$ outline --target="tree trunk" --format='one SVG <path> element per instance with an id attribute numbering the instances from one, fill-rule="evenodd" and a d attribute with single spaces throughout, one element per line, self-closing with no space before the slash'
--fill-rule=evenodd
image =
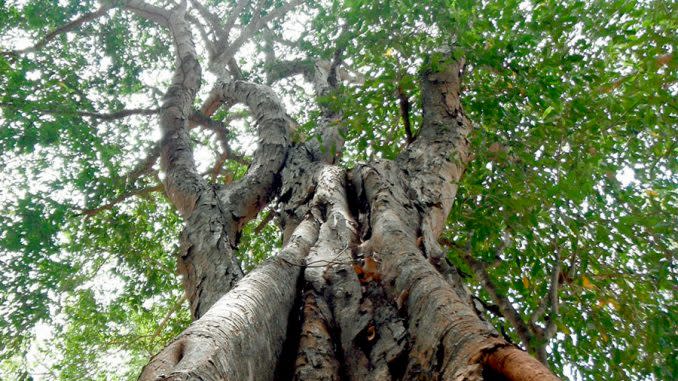
<path id="1" fill-rule="evenodd" d="M 261 137 L 274 130 L 277 137 L 262 143 L 244 183 L 225 189 L 189 185 L 199 192 L 182 192 L 185 188 L 168 169 L 168 190 L 187 221 L 185 242 L 189 242 L 181 257 L 186 288 L 196 321 L 145 366 L 139 380 L 471 380 L 494 379 L 523 380 L 557 380 L 540 362 L 503 340 L 491 326 L 477 315 L 455 269 L 451 268 L 437 242 L 453 202 L 459 180 L 470 157 L 467 138 L 472 126 L 463 113 L 459 97 L 463 61 L 453 61 L 448 54 L 432 55 L 422 73 L 423 124 L 419 134 L 395 161 L 375 160 L 348 171 L 332 164 L 335 157 L 310 144 L 287 145 L 284 112 L 276 97 L 253 84 L 234 82 L 216 93 L 220 102 L 243 102 L 257 115 Z M 232 255 L 237 230 L 278 192 L 284 245 L 283 250 L 243 278 Z M 190 151 L 166 138 L 164 152 L 168 162 Z M 165 115 L 161 119 L 167 136 L 182 138 L 176 117 Z M 189 92 L 183 79 L 190 71 L 181 65 L 172 92 Z M 339 147 L 341 142 L 323 142 L 324 147 Z M 187 97 L 166 98 L 186 102 Z"/>

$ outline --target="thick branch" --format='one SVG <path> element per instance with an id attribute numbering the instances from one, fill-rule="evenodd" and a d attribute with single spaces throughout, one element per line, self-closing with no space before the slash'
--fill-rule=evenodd
<path id="1" fill-rule="evenodd" d="M 158 380 L 171 381 L 204 379 L 235 380 L 262 380 L 273 379 L 273 372 L 286 335 L 287 323 L 297 291 L 296 284 L 306 255 L 317 238 L 319 224 L 312 216 L 298 226 L 292 238 L 280 254 L 262 265 L 242 279 L 234 289 L 223 297 L 200 319 L 196 321 L 162 351 L 153 358 L 139 377 L 139 381 Z"/>
<path id="2" fill-rule="evenodd" d="M 399 157 L 397 163 L 384 160 L 377 160 L 354 170 L 353 183 L 359 200 L 363 200 L 360 214 L 368 214 L 368 241 L 360 246 L 373 253 L 383 285 L 390 298 L 396 301 L 407 317 L 408 329 L 413 341 L 403 379 L 416 379 L 422 374 L 438 375 L 442 379 L 458 379 L 479 380 L 483 369 L 489 361 L 485 355 L 508 345 L 488 323 L 480 319 L 469 302 L 464 298 L 441 276 L 424 256 L 417 243 L 423 238 L 425 251 L 429 258 L 443 254 L 433 252 L 437 243 L 435 239 L 443 228 L 456 191 L 456 183 L 461 176 L 468 157 L 468 143 L 466 136 L 470 130 L 470 123 L 463 115 L 459 99 L 460 62 L 444 61 L 432 66 L 438 69 L 425 71 L 422 89 L 424 109 L 424 124 L 418 139 Z M 531 361 L 537 364 L 540 374 L 547 374 L 549 379 L 556 379 L 539 361 Z M 511 357 L 506 372 L 513 366 L 519 366 L 519 358 Z M 533 380 L 528 374 L 523 373 L 514 379 Z"/>
<path id="3" fill-rule="evenodd" d="M 312 77 L 312 73 L 314 68 L 314 62 L 309 59 L 298 59 L 300 60 L 286 61 L 277 61 L 268 63 L 266 72 L 267 78 L 267 82 L 271 84 L 282 79 L 301 74 L 307 77 Z"/>
<path id="4" fill-rule="evenodd" d="M 455 198 L 459 182 L 469 159 L 469 144 L 467 137 L 471 130 L 471 124 L 464 114 L 460 101 L 460 84 L 463 65 L 463 60 L 453 60 L 446 55 L 434 55 L 428 60 L 436 60 L 427 64 L 422 73 L 421 84 L 423 115 L 423 122 L 416 141 L 397 157 L 397 163 L 410 180 L 409 185 L 417 202 L 417 207 L 422 211 L 421 232 L 425 251 L 434 264 L 439 263 L 443 253 L 436 240 L 444 228 L 446 219 Z"/>
<path id="5" fill-rule="evenodd" d="M 440 374 L 442 379 L 463 379 L 476 380 L 471 376 L 481 368 L 481 363 L 468 362 L 483 352 L 504 344 L 491 326 L 479 319 L 467 301 L 462 299 L 426 259 L 416 245 L 416 235 L 419 223 L 414 217 L 418 213 L 407 192 L 403 173 L 392 162 L 382 161 L 357 169 L 353 179 L 359 194 L 368 202 L 372 234 L 368 243 L 362 245 L 374 252 L 375 259 L 379 264 L 379 273 L 390 298 L 399 301 L 401 308 L 407 316 L 408 330 L 413 340 L 404 379 L 416 379 L 417 374 Z"/>
<path id="6" fill-rule="evenodd" d="M 231 103 L 237 102 L 246 104 L 251 110 L 257 124 L 259 140 L 258 147 L 253 156 L 253 161 L 245 177 L 222 190 L 219 195 L 225 207 L 240 226 L 256 216 L 272 197 L 277 176 L 284 163 L 289 144 L 288 131 L 291 119 L 287 116 L 280 101 L 269 87 L 242 81 L 233 81 L 222 85 L 220 96 L 222 102 Z"/>
<path id="7" fill-rule="evenodd" d="M 242 277 L 243 273 L 234 254 L 242 227 L 258 213 L 274 196 L 278 173 L 284 162 L 288 146 L 287 130 L 289 121 L 280 102 L 270 89 L 265 86 L 239 81 L 219 85 L 214 93 L 213 105 L 207 112 L 208 116 L 222 103 L 232 104 L 242 102 L 249 106 L 258 126 L 260 141 L 247 174 L 240 180 L 224 186 L 213 186 L 200 193 L 196 201 L 196 210 L 187 221 L 187 226 L 182 237 L 182 243 L 179 253 L 180 272 L 183 276 L 184 286 L 187 292 L 193 316 L 199 318 Z"/>
<path id="8" fill-rule="evenodd" d="M 161 26 L 172 29 L 171 22 L 172 14 L 177 14 L 170 10 L 152 5 L 142 0 L 125 0 L 123 3 L 125 8 L 130 10 L 139 16 L 154 22 Z M 115 3 L 115 0 L 108 0 L 109 3 Z M 182 12 L 182 18 L 184 12 Z M 185 11 L 184 7 L 183 11 Z"/>
<path id="9" fill-rule="evenodd" d="M 559 381 L 559 379 L 540 363 L 528 354 L 511 345 L 503 346 L 491 351 L 485 355 L 485 365 L 490 368 L 489 377 L 495 376 L 499 376 L 501 380 L 514 381 Z"/>
<path id="10" fill-rule="evenodd" d="M 365 166 L 359 167 L 354 171 L 353 181 L 360 199 L 365 199 L 368 204 L 369 221 L 372 232 L 369 241 L 361 246 L 373 252 L 383 284 L 388 294 L 406 313 L 409 332 L 413 340 L 406 371 L 402 379 L 417 379 L 420 374 L 437 374 L 443 379 L 480 380 L 483 368 L 491 364 L 487 354 L 494 354 L 508 345 L 489 324 L 479 318 L 466 300 L 462 299 L 424 256 L 416 245 L 419 221 L 410 217 L 419 213 L 404 183 L 406 178 L 398 167 L 387 161 L 377 161 Z M 544 380 L 557 380 L 546 367 L 526 354 L 513 357 L 513 351 L 510 357 L 500 356 L 503 365 L 499 369 L 501 374 L 516 380 L 537 380 L 529 374 L 548 375 Z M 513 373 L 525 360 L 539 371 Z"/>
<path id="11" fill-rule="evenodd" d="M 197 57 L 190 30 L 185 19 L 185 2 L 176 9 L 171 11 L 151 5 L 142 1 L 127 1 L 125 7 L 140 16 L 148 19 L 168 28 L 175 46 L 177 65 L 171 85 L 165 95 L 160 115 L 160 125 L 163 135 L 161 146 L 161 168 L 167 173 L 164 181 L 167 194 L 173 204 L 185 219 L 193 212 L 200 193 L 208 187 L 197 171 L 193 157 L 191 144 L 188 132 L 188 121 L 193 111 L 192 105 L 201 80 L 201 69 Z"/>

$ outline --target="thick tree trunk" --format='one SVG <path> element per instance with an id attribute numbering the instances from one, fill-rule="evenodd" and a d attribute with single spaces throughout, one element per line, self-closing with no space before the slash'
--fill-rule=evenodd
<path id="1" fill-rule="evenodd" d="M 168 28 L 175 42 L 177 64 L 172 86 L 168 89 L 160 117 L 163 139 L 161 147 L 166 193 L 186 222 L 178 263 L 195 321 L 144 368 L 139 380 L 479 380 L 486 378 L 518 380 L 557 379 L 535 359 L 505 342 L 473 309 L 463 285 L 437 243 L 469 157 L 467 136 L 472 126 L 463 113 L 459 97 L 463 63 L 445 54 L 432 54 L 422 74 L 423 124 L 417 137 L 395 161 L 376 160 L 347 171 L 333 164 L 343 143 L 335 125 L 341 114 L 327 111 L 320 122 L 323 142 L 289 146 L 289 121 L 280 102 L 268 87 L 240 81 L 224 82 L 213 89 L 205 107 L 208 114 L 221 105 L 246 104 L 257 120 L 260 143 L 246 177 L 224 188 L 210 185 L 196 172 L 188 131 L 188 121 L 201 79 L 201 70 L 186 20 L 186 2 L 169 11 L 138 1 L 127 1 L 125 7 Z M 254 217 L 277 194 L 280 205 L 284 250 L 244 277 L 233 254 L 242 225 Z M 338 53 L 331 64 L 317 62 L 313 78 L 318 96 L 325 96 L 337 87 L 336 68 L 340 62 Z"/>
<path id="2" fill-rule="evenodd" d="M 464 64 L 444 55 L 434 56 L 422 79 L 424 122 L 418 137 L 395 161 L 377 160 L 357 167 L 350 172 L 331 164 L 335 158 L 316 154 L 319 148 L 300 144 L 288 150 L 285 139 L 270 147 L 286 152 L 279 183 L 284 250 L 245 277 L 146 366 L 140 380 L 445 380 L 507 379 L 512 380 L 557 380 L 543 365 L 524 352 L 506 342 L 475 311 L 456 271 L 448 265 L 437 242 L 454 199 L 458 182 L 469 159 L 467 136 L 471 129 L 459 102 L 460 77 Z M 281 125 L 283 118 L 277 102 L 271 102 L 259 119 L 260 125 Z M 251 93 L 243 98 L 253 110 L 262 109 L 266 95 Z M 208 262 L 193 262 L 196 273 L 213 271 Z M 261 207 L 258 202 L 247 202 L 253 212 L 239 214 L 249 219 Z M 255 199 L 264 200 L 273 183 L 264 183 L 265 193 Z M 198 207 L 188 219 L 190 229 L 196 214 L 202 213 Z M 231 284 L 205 286 L 227 291 Z M 221 198 L 224 205 L 234 205 L 235 201 Z M 271 178 L 267 169 L 259 181 Z M 275 162 L 260 169 L 281 166 Z"/>

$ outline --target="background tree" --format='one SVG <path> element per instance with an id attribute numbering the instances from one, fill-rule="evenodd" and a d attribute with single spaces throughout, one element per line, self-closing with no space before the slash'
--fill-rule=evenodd
<path id="1" fill-rule="evenodd" d="M 167 345 L 141 375 L 230 372 L 237 379 L 296 376 L 300 380 L 327 373 L 329 378 L 432 377 L 479 371 L 467 363 L 483 363 L 486 372 L 545 371 L 524 357 L 502 368 L 496 359 L 516 343 L 562 376 L 577 379 L 674 379 L 676 372 L 675 245 L 676 207 L 676 9 L 672 1 L 368 2 L 191 1 L 187 3 L 127 1 L 42 1 L 4 2 L 0 11 L 1 207 L 0 374 L 3 378 L 92 379 L 135 378 L 151 356 Z"/>

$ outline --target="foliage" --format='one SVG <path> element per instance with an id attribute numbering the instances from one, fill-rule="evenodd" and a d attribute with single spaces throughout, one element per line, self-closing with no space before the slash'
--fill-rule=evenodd
<path id="1" fill-rule="evenodd" d="M 449 49 L 467 61 L 464 106 L 476 128 L 471 141 L 475 158 L 465 173 L 444 237 L 450 256 L 483 301 L 491 300 L 462 257 L 467 250 L 484 263 L 496 287 L 528 321 L 547 297 L 552 270 L 560 263 L 559 314 L 552 316 L 559 332 L 549 345 L 551 367 L 571 379 L 675 379 L 678 373 L 676 288 L 677 138 L 676 3 L 669 1 L 409 1 L 346 0 L 304 5 L 288 21 L 271 23 L 270 32 L 286 39 L 295 28 L 308 30 L 286 45 L 276 46 L 279 56 L 331 60 L 338 46 L 343 50 L 344 66 L 359 79 L 320 100 L 341 109 L 347 146 L 342 165 L 350 166 L 373 157 L 394 158 L 406 142 L 398 102 L 399 87 L 410 100 L 414 134 L 420 118 L 417 84 L 424 59 L 432 50 Z M 159 138 L 154 118 L 145 114 L 110 120 L 92 114 L 158 107 L 173 61 L 165 31 L 116 8 L 72 33 L 61 35 L 37 52 L 0 55 L 0 297 L 0 378 L 133 379 L 146 360 L 184 327 L 189 319 L 172 255 L 182 223 L 160 192 L 145 191 L 159 183 L 156 165 L 135 180 L 129 176 Z M 0 51 L 22 48 L 79 15 L 97 9 L 94 1 L 0 1 Z M 276 252 L 281 234 L 265 216 L 276 212 L 273 206 L 245 228 L 238 252 L 246 270 Z M 274 86 L 300 124 L 298 137 L 312 140 L 320 110 L 299 76 L 279 81 Z M 248 50 L 237 55 L 246 79 L 263 81 L 266 77 L 263 36 L 257 35 Z M 219 138 L 197 128 L 193 132 L 200 169 L 208 172 L 219 151 Z M 230 140 L 245 156 L 253 151 L 249 121 L 230 124 Z M 217 179 L 227 182 L 244 174 L 245 161 L 227 160 Z M 517 342 L 513 327 L 501 317 L 491 319 Z M 225 10 L 232 2 L 211 2 L 215 9 Z M 244 12 L 241 22 L 247 23 L 252 13 Z"/>

